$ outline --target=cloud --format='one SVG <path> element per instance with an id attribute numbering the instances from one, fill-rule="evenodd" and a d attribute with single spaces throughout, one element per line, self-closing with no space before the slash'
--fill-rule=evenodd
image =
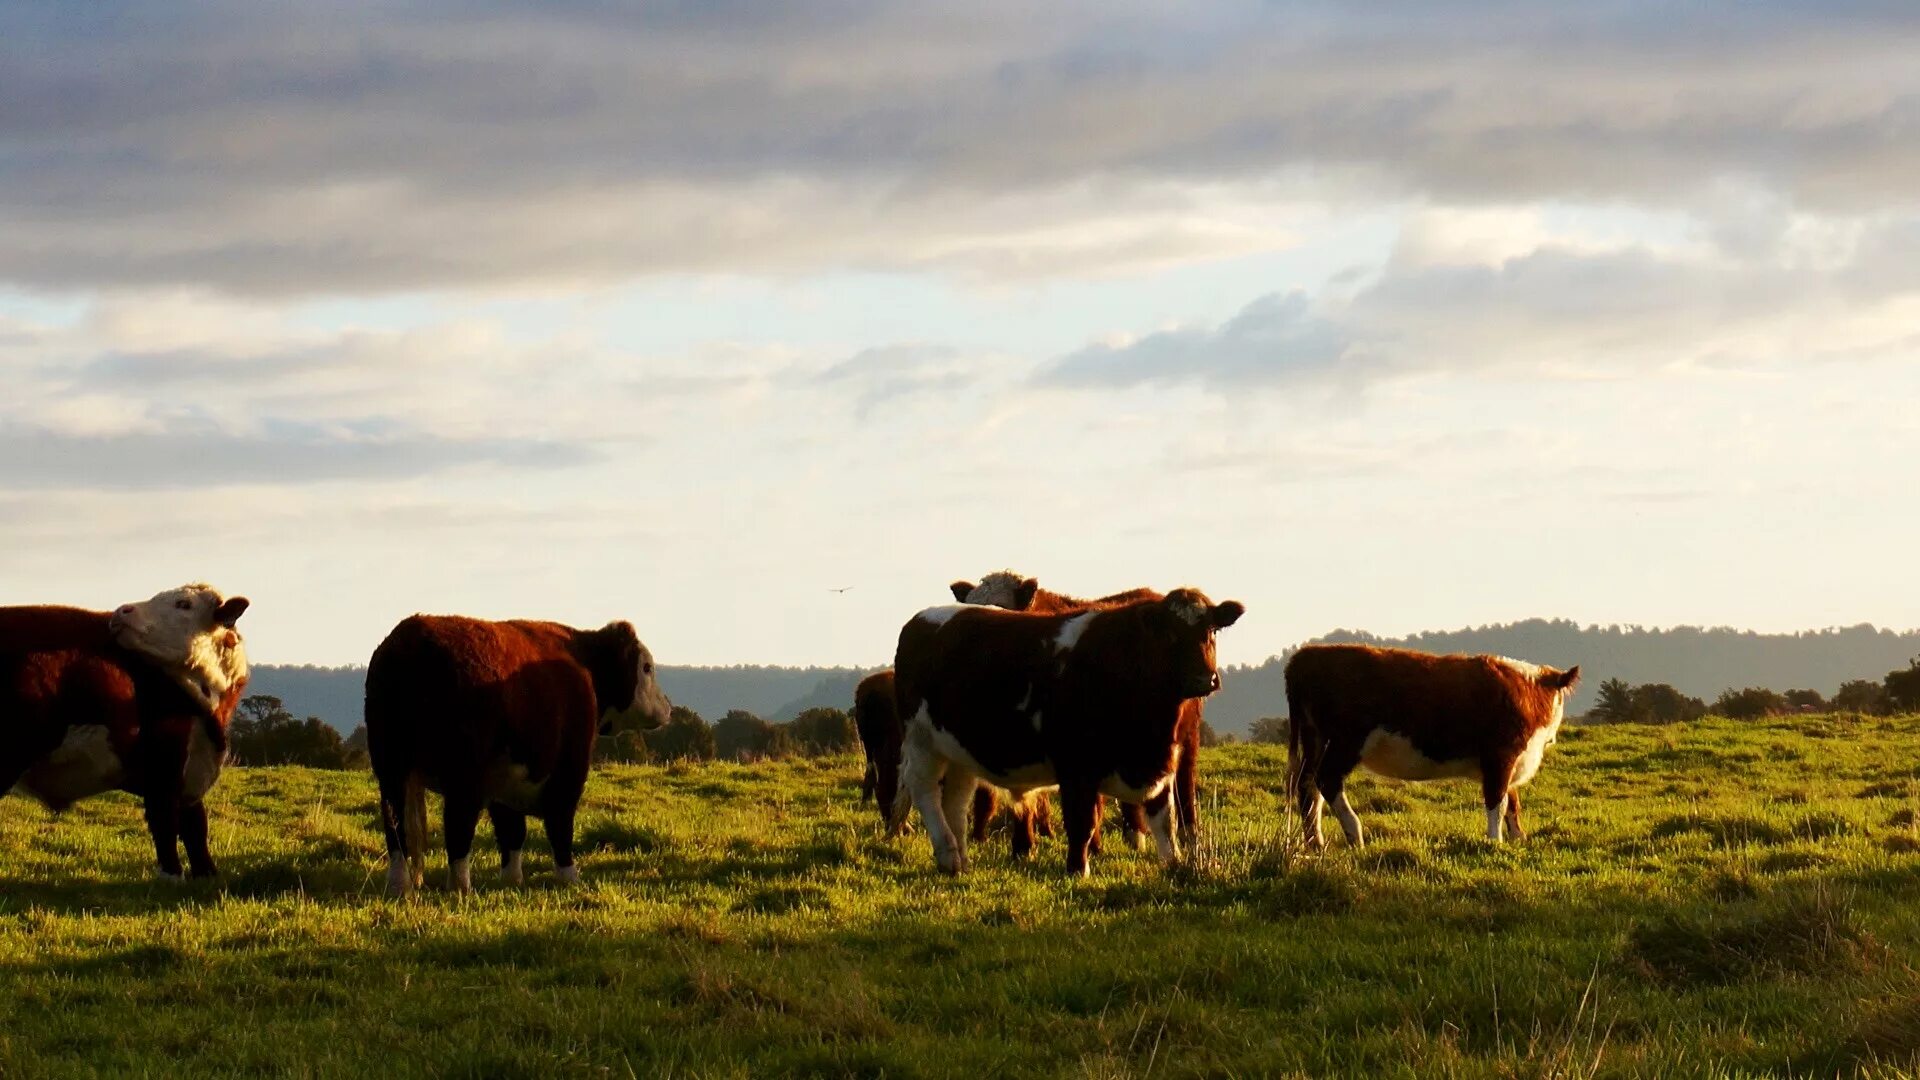
<path id="1" fill-rule="evenodd" d="M 994 277 L 1101 274 L 1263 249 L 1285 241 L 1271 225 L 1275 206 L 1405 199 L 1464 205 L 1537 199 L 1699 207 L 1731 178 L 1811 212 L 1858 215 L 1912 206 L 1920 143 L 1908 137 L 1920 115 L 1920 13 L 1877 3 L 1670 6 L 1649 0 L 1550 13 L 1516 2 L 1371 5 L 1214 3 L 1176 8 L 1143 2 L 1052 8 L 997 1 L 957 8 L 846 0 L 779 11 L 741 5 L 349 8 L 197 3 L 155 14 L 133 5 L 9 5 L 0 18 L 0 281 L 43 289 L 192 284 L 257 295 L 355 294 L 479 286 L 567 286 L 654 273 L 723 270 L 783 273 L 852 266 Z"/>
<path id="2" fill-rule="evenodd" d="M 1336 370 L 1351 354 L 1353 338 L 1337 324 L 1312 312 L 1308 296 L 1293 292 L 1260 297 L 1216 329 L 1188 327 L 1157 332 L 1124 344 L 1092 344 L 1059 359 L 1040 372 L 1041 383 L 1067 386 L 1114 385 L 1183 381 L 1195 378 L 1221 386 L 1270 383 L 1297 377 L 1325 375 Z"/>
<path id="3" fill-rule="evenodd" d="M 268 423 L 259 433 L 235 434 L 191 426 L 162 432 L 82 436 L 12 425 L 0 425 L 0 489 L 141 490 L 205 488 L 244 484 L 297 485 L 339 480 L 387 480 L 413 478 L 471 466 L 548 470 L 588 464 L 599 456 L 587 448 L 531 440 L 438 438 L 404 430 L 380 432 L 327 430 L 304 424 Z"/>

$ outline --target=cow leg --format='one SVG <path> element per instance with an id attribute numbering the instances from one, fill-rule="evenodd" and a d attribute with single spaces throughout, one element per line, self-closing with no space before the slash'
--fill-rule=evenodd
<path id="1" fill-rule="evenodd" d="M 450 887 L 459 893 L 472 893 L 470 858 L 472 845 L 482 807 L 482 800 L 476 793 L 449 783 L 444 792 L 443 818 L 446 848 L 448 854 Z"/>
<path id="2" fill-rule="evenodd" d="M 1500 842 L 1504 839 L 1502 827 L 1507 817 L 1510 797 L 1510 784 L 1514 762 L 1489 759 L 1482 762 L 1482 777 L 1483 797 L 1487 813 L 1487 836 L 1490 841 Z M 1512 814 L 1517 827 L 1517 804 Z"/>
<path id="3" fill-rule="evenodd" d="M 388 865 L 388 893 L 397 896 L 405 895 L 413 884 L 407 857 L 408 844 L 406 803 L 407 787 L 404 777 L 395 778 L 384 775 L 378 778 L 380 816 L 387 843 Z M 413 838 L 416 843 L 424 843 L 424 837 Z"/>
<path id="4" fill-rule="evenodd" d="M 1507 803 L 1505 817 L 1505 828 L 1507 836 L 1515 841 L 1525 838 L 1525 833 L 1521 826 L 1520 819 L 1520 803 L 1517 788 L 1511 788 L 1506 793 Z"/>
<path id="5" fill-rule="evenodd" d="M 1322 817 L 1325 801 L 1318 787 L 1315 778 L 1325 748 L 1304 737 L 1290 749 L 1288 787 L 1301 820 L 1303 844 L 1310 849 L 1321 848 L 1324 843 L 1321 829 Z"/>
<path id="6" fill-rule="evenodd" d="M 1360 822 L 1347 800 L 1344 791 L 1345 780 L 1358 763 L 1358 753 L 1344 753 L 1334 747 L 1329 747 L 1321 760 L 1315 775 L 1315 786 L 1340 824 L 1349 846 L 1359 847 L 1364 845 L 1364 832 Z"/>
<path id="7" fill-rule="evenodd" d="M 929 747 L 915 743 L 902 758 L 899 778 L 900 792 L 920 813 L 923 825 L 927 829 L 935 861 L 942 870 L 949 873 L 958 873 L 960 868 L 955 846 L 955 838 L 948 826 L 942 803 L 941 780 L 947 764 Z M 896 825 L 905 822 L 903 812 L 895 817 Z"/>
<path id="8" fill-rule="evenodd" d="M 875 799 L 877 779 L 877 772 L 874 762 L 869 758 L 866 763 L 862 779 L 861 794 L 861 801 L 864 803 Z"/>
<path id="9" fill-rule="evenodd" d="M 517 886 L 524 884 L 523 858 L 527 835 L 526 814 L 499 802 L 488 805 L 487 812 L 492 824 L 501 859 L 501 877 L 505 884 Z"/>
<path id="10" fill-rule="evenodd" d="M 159 876 L 169 880 L 183 880 L 183 875 L 178 848 L 180 817 L 180 804 L 177 794 L 168 792 L 161 794 L 149 794 L 144 801 L 144 815 L 156 852 Z"/>
<path id="11" fill-rule="evenodd" d="M 1009 807 L 1012 820 L 1009 829 L 1011 857 L 1019 862 L 1030 858 L 1035 842 L 1035 819 L 1045 810 L 1044 796 L 1034 793 L 1027 793 L 1016 797 Z"/>
<path id="12" fill-rule="evenodd" d="M 894 816 L 895 805 L 901 791 L 902 775 L 902 750 L 898 745 L 885 748 L 886 752 L 879 755 L 875 768 L 875 786 L 876 804 L 883 822 L 888 826 L 888 836 L 897 836 L 903 831 L 906 823 L 904 811 L 896 822 Z"/>
<path id="13" fill-rule="evenodd" d="M 1121 802 L 1123 829 L 1129 847 L 1136 851 L 1145 851 L 1147 846 L 1149 830 L 1148 813 L 1141 805 L 1129 802 Z"/>
<path id="14" fill-rule="evenodd" d="M 1199 733 L 1197 728 L 1190 732 L 1176 767 L 1174 786 L 1175 805 L 1178 815 L 1178 839 L 1183 847 L 1191 849 L 1197 846 L 1197 765 L 1199 746 Z"/>
<path id="15" fill-rule="evenodd" d="M 1077 782 L 1063 782 L 1060 787 L 1061 814 L 1067 841 L 1067 870 L 1070 875 L 1084 877 L 1089 873 L 1089 848 L 1098 828 L 1099 794 L 1094 785 Z"/>
<path id="16" fill-rule="evenodd" d="M 982 843 L 987 839 L 992 819 L 998 808 L 998 800 L 993 788 L 986 784 L 978 784 L 975 789 L 972 798 L 972 821 L 969 835 L 972 843 Z"/>
<path id="17" fill-rule="evenodd" d="M 1148 821 L 1162 863 L 1169 866 L 1179 858 L 1180 847 L 1173 834 L 1172 824 L 1173 808 L 1173 796 L 1170 788 L 1149 799 L 1142 808 L 1128 804 L 1129 808 L 1142 810 Z"/>
<path id="18" fill-rule="evenodd" d="M 577 885 L 581 879 L 573 850 L 573 839 L 578 793 L 572 797 L 562 800 L 543 815 L 543 827 L 553 854 L 556 878 L 566 885 Z"/>
<path id="19" fill-rule="evenodd" d="M 959 872 L 967 868 L 966 848 L 969 832 L 968 815 L 981 785 L 972 774 L 949 762 L 942 784 L 941 795 L 941 808 L 945 822 L 952 837 L 954 872 Z"/>
<path id="20" fill-rule="evenodd" d="M 217 868 L 211 856 L 208 844 L 208 816 L 203 802 L 199 800 L 181 803 L 179 814 L 179 833 L 187 855 L 187 861 L 190 875 L 197 878 L 217 876 Z"/>
<path id="21" fill-rule="evenodd" d="M 1094 812 L 1089 849 L 1090 855 L 1103 855 L 1103 839 L 1105 808 L 1105 797 L 1095 794 Z M 1062 802 L 1063 826 L 1066 803 L 1063 795 Z"/>
<path id="22" fill-rule="evenodd" d="M 1056 835 L 1051 812 L 1051 801 L 1046 791 L 1042 790 L 1031 795 L 1033 830 L 1040 836 L 1051 838 Z"/>

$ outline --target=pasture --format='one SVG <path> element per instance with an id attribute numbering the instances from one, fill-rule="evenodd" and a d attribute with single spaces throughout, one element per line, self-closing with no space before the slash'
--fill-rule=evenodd
<path id="1" fill-rule="evenodd" d="M 387 901 L 371 776 L 290 769 L 230 769 L 209 797 L 220 882 L 158 883 L 137 805 L 122 795 L 89 800 L 58 820 L 25 798 L 0 799 L 0 1075 L 737 1076 L 818 1073 L 872 1076 L 1576 1076 L 1905 1075 L 1920 1048 L 1920 719 L 1846 716 L 1566 730 L 1526 795 L 1527 840 L 1490 846 L 1474 783 L 1399 784 L 1356 773 L 1349 793 L 1370 834 L 1367 849 L 1299 853 L 1280 808 L 1285 748 L 1243 745 L 1208 751 L 1202 763 L 1203 851 L 1171 876 L 1110 833 L 1089 881 L 1066 878 L 1060 840 L 1043 841 L 1032 865 L 1012 865 L 997 834 L 958 881 L 935 874 L 924 835 L 882 840 L 873 810 L 857 805 L 857 759 L 599 769 L 580 814 L 581 888 L 557 888 L 536 827 L 525 889 L 502 888 L 486 825 L 475 853 L 476 897 L 445 893 L 445 856 L 436 852 L 423 896 Z"/>

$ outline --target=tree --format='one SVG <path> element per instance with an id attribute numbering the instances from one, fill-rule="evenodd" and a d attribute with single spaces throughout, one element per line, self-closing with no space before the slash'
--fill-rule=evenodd
<path id="1" fill-rule="evenodd" d="M 366 727 L 363 723 L 357 725 L 345 741 L 344 746 L 348 767 L 356 769 L 367 769 L 371 768 L 369 740 Z"/>
<path id="2" fill-rule="evenodd" d="M 611 735 L 599 736 L 594 745 L 594 761 L 601 763 L 643 764 L 652 760 L 653 755 L 642 731 L 630 730 L 618 731 Z"/>
<path id="3" fill-rule="evenodd" d="M 1886 688 L 1882 683 L 1863 679 L 1856 679 L 1843 683 L 1836 692 L 1830 703 L 1835 710 L 1867 714 L 1881 714 L 1887 712 L 1890 707 Z"/>
<path id="4" fill-rule="evenodd" d="M 1901 712 L 1920 712 L 1920 658 L 1915 658 L 1907 669 L 1888 673 L 1884 681 L 1887 700 L 1893 710 Z"/>
<path id="5" fill-rule="evenodd" d="M 1208 748 L 1221 745 L 1222 741 L 1220 736 L 1210 723 L 1202 719 L 1200 726 L 1199 743 L 1201 747 Z"/>
<path id="6" fill-rule="evenodd" d="M 653 758 L 662 761 L 690 760 L 695 761 L 712 760 L 716 755 L 716 744 L 713 730 L 696 711 L 682 706 L 674 706 L 667 724 L 653 731 L 641 733 L 646 746 Z"/>
<path id="7" fill-rule="evenodd" d="M 1636 720 L 1636 713 L 1632 687 L 1622 679 L 1613 676 L 1600 683 L 1595 704 L 1589 709 L 1589 716 L 1605 723 L 1626 723 Z"/>
<path id="8" fill-rule="evenodd" d="M 1668 684 L 1645 684 L 1632 688 L 1631 705 L 1636 722 L 1666 724 L 1695 721 L 1707 713 L 1707 706 L 1701 699 L 1689 696 Z"/>
<path id="9" fill-rule="evenodd" d="M 791 753 L 793 748 L 792 740 L 785 731 L 746 710 L 734 709 L 714 725 L 713 733 L 718 757 L 742 761 L 781 757 Z"/>
<path id="10" fill-rule="evenodd" d="M 1789 689 L 1783 696 L 1786 702 L 1796 712 L 1822 712 L 1827 710 L 1828 705 L 1824 697 L 1816 691 L 1809 689 Z"/>
<path id="11" fill-rule="evenodd" d="M 803 711 L 785 726 L 790 739 L 802 752 L 810 755 L 833 754 L 853 750 L 859 747 L 859 734 L 851 717 L 845 710 L 829 707 L 814 707 Z"/>
<path id="12" fill-rule="evenodd" d="M 1284 717 L 1264 717 L 1255 720 L 1249 728 L 1248 741 L 1252 743 L 1284 744 L 1288 743 L 1288 719 Z"/>
<path id="13" fill-rule="evenodd" d="M 241 701 L 229 729 L 230 758 L 236 764 L 245 766 L 296 765 L 329 769 L 349 768 L 348 753 L 340 733 L 318 717 L 310 716 L 302 720 L 294 718 L 279 698 L 269 695 L 255 695 Z"/>
<path id="14" fill-rule="evenodd" d="M 1787 711 L 1787 700 L 1778 693 L 1767 688 L 1752 687 L 1739 690 L 1728 689 L 1723 691 L 1715 701 L 1712 710 L 1716 714 L 1733 719 L 1750 720 Z"/>

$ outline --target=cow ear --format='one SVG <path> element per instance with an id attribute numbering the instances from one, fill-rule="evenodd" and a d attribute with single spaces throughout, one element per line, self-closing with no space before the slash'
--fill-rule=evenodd
<path id="1" fill-rule="evenodd" d="M 1021 581 L 1016 588 L 1015 596 L 1018 609 L 1024 611 L 1031 608 L 1039 588 L 1039 584 L 1036 578 L 1028 578 Z"/>
<path id="2" fill-rule="evenodd" d="M 958 580 L 951 583 L 950 589 L 956 601 L 964 603 L 975 588 L 974 583 L 964 580 Z"/>
<path id="3" fill-rule="evenodd" d="M 1580 680 L 1580 665 L 1577 663 L 1565 671 L 1556 671 L 1551 675 L 1545 676 L 1539 682 L 1549 690 L 1571 690 Z"/>
<path id="4" fill-rule="evenodd" d="M 1210 618 L 1215 628 L 1225 628 L 1234 625 L 1245 612 L 1244 605 L 1236 601 L 1228 600 L 1212 608 L 1210 612 Z"/>
<path id="5" fill-rule="evenodd" d="M 223 602 L 213 615 L 216 625 L 232 628 L 240 616 L 250 607 L 250 601 L 244 597 L 232 597 Z"/>

